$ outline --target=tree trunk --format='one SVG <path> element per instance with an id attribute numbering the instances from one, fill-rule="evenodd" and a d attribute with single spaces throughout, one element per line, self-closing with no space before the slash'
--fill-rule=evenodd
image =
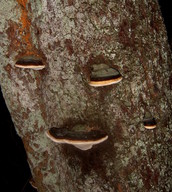
<path id="1" fill-rule="evenodd" d="M 165 29 L 157 1 L 149 0 L 139 1 L 131 0 L 115 1 L 73 0 L 14 0 L 8 1 L 2 0 L 0 4 L 0 43 L 1 51 L 0 82 L 5 100 L 12 117 L 18 135 L 22 138 L 27 155 L 32 174 L 39 192 L 105 192 L 162 191 L 166 192 L 172 190 L 171 181 L 171 156 L 170 152 L 172 121 L 171 117 L 172 91 L 172 84 L 170 52 Z M 100 126 L 108 135 L 108 140 L 86 151 L 81 150 L 67 144 L 56 144 L 44 135 L 46 130 L 52 127 L 63 127 L 67 124 L 77 124 L 82 122 L 86 124 L 93 123 Z M 122 81 L 116 84 L 103 87 L 91 87 L 89 83 L 91 65 L 100 63 L 109 64 L 117 69 L 123 77 Z M 15 67 L 16 60 L 22 56 L 31 54 L 39 56 L 42 60 L 46 67 L 41 70 L 23 69 Z M 157 124 L 155 129 L 146 129 L 143 124 L 145 113 L 150 113 L 155 119 Z"/>

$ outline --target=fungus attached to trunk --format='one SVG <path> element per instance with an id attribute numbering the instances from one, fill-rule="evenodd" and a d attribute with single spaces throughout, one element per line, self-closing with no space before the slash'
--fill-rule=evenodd
<path id="1" fill-rule="evenodd" d="M 34 188 L 37 189 L 37 187 L 33 178 L 32 177 L 29 181 L 30 185 Z"/>
<path id="2" fill-rule="evenodd" d="M 144 127 L 147 129 L 152 129 L 156 128 L 156 123 L 155 118 L 152 117 L 150 113 L 146 113 L 145 117 L 143 121 Z"/>
<path id="3" fill-rule="evenodd" d="M 92 65 L 92 68 L 90 78 L 90 83 L 89 81 L 90 86 L 98 87 L 111 85 L 114 84 L 115 84 L 121 81 L 122 79 L 122 77 L 118 70 L 115 69 L 105 64 L 95 64 L 97 65 Z"/>
<path id="4" fill-rule="evenodd" d="M 32 55 L 28 55 L 30 56 L 25 56 L 20 58 L 16 61 L 15 66 L 19 68 L 29 69 L 40 70 L 44 68 L 45 68 L 45 66 L 40 58 Z"/>
<path id="5" fill-rule="evenodd" d="M 54 127 L 49 129 L 46 133 L 47 137 L 48 137 L 53 141 L 57 143 L 68 144 L 70 144 L 82 150 L 87 150 L 92 148 L 92 146 L 103 142 L 104 141 L 108 139 L 108 135 L 102 131 L 97 129 L 95 129 L 86 125 L 80 125 L 80 124 L 70 128 L 56 128 Z"/>

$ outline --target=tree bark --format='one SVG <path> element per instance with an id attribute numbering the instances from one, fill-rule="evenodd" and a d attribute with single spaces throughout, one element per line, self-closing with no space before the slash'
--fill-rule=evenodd
<path id="1" fill-rule="evenodd" d="M 117 1 L 103 0 L 99 1 L 91 0 L 15 0 L 8 1 L 2 0 L 0 4 L 0 47 L 1 51 L 0 82 L 5 100 L 12 117 L 18 135 L 22 138 L 33 177 L 40 192 L 101 192 L 152 191 L 172 191 L 171 180 L 171 150 L 170 152 L 172 122 L 171 115 L 172 94 L 171 57 L 165 29 L 157 0 L 147 0 L 141 1 L 129 0 Z M 73 146 L 55 143 L 45 136 L 45 131 L 50 127 L 63 127 L 67 124 L 76 124 L 81 122 L 98 124 L 109 136 L 108 140 L 86 151 L 81 151 Z M 95 63 L 107 63 L 119 70 L 124 78 L 119 84 L 98 88 L 89 86 L 90 66 Z M 36 71 L 29 69 L 23 69 L 15 67 L 16 59 L 25 54 L 33 54 L 39 56 L 46 66 L 44 70 Z M 152 130 L 145 129 L 143 123 L 144 116 L 148 111 L 156 120 L 157 124 L 156 128 Z"/>

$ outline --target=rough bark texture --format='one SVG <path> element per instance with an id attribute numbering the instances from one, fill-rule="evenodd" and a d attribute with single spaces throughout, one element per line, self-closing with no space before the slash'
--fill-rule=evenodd
<path id="1" fill-rule="evenodd" d="M 171 191 L 171 161 L 170 146 L 172 142 L 171 136 L 172 122 L 171 116 L 172 92 L 172 76 L 170 79 L 171 64 L 170 53 L 165 30 L 158 4 L 156 0 L 122 0 L 107 1 L 85 0 L 0 0 L 0 47 L 1 53 L 0 76 L 0 82 L 5 100 L 10 112 L 18 134 L 22 138 L 27 154 L 30 167 L 39 192 L 106 192 L 147 191 L 151 192 L 158 191 Z M 56 144 L 45 136 L 45 131 L 52 126 L 61 127 L 67 124 L 75 124 L 81 122 L 98 124 L 109 134 L 109 140 L 86 151 L 82 151 L 72 146 Z M 93 88 L 88 85 L 89 77 L 89 68 L 92 63 L 109 63 L 118 69 L 123 76 L 123 80 L 118 84 L 100 88 Z M 40 55 L 47 67 L 39 72 L 29 69 L 19 69 L 14 66 L 17 57 L 30 53 Z M 153 130 L 145 129 L 142 122 L 146 111 L 150 111 L 157 121 L 157 128 Z"/>

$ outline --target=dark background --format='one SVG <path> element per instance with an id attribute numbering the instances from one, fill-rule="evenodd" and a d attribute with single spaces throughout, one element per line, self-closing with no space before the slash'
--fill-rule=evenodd
<path id="1" fill-rule="evenodd" d="M 166 27 L 168 37 L 169 43 L 172 49 L 172 7 L 170 3 L 171 2 L 172 2 L 171 0 L 158 0 L 158 1 L 160 5 L 161 10 L 163 18 L 164 18 L 164 22 Z"/>
<path id="2" fill-rule="evenodd" d="M 1 143 L 1 158 L 2 164 L 1 162 L 2 167 L 1 176 L 1 191 L 4 192 L 36 192 L 36 190 L 30 185 L 29 181 L 31 177 L 31 173 L 27 162 L 27 158 L 22 141 L 19 137 L 16 132 L 13 124 L 8 110 L 4 101 L 1 90 L 0 88 L 0 117 Z M 159 2 L 164 20 L 164 22 L 166 26 L 169 43 L 172 48 L 172 7 L 170 7 L 170 0 L 159 0 Z"/>

